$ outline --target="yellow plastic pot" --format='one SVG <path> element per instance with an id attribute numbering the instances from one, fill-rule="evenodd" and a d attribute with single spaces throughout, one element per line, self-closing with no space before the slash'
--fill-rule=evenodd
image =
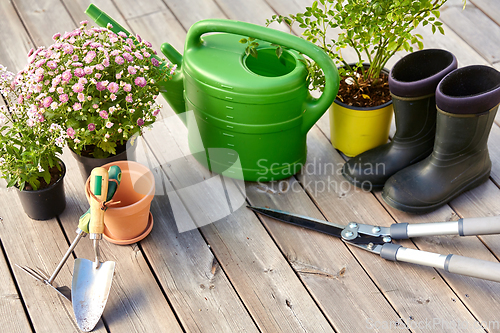
<path id="1" fill-rule="evenodd" d="M 333 146 L 349 157 L 355 156 L 365 151 L 386 143 L 388 139 L 391 121 L 392 121 L 393 109 L 392 100 L 380 106 L 368 108 L 353 107 L 345 104 L 336 99 L 330 108 L 330 121 L 331 141 Z"/>

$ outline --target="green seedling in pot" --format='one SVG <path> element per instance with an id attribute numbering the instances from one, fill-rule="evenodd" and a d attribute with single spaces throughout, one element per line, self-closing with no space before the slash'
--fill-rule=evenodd
<path id="1" fill-rule="evenodd" d="M 77 235 L 51 276 L 49 276 L 39 268 L 35 269 L 25 266 L 15 265 L 36 279 L 51 287 L 62 296 L 71 302 L 71 290 L 66 286 L 62 286 L 60 287 L 54 284 L 55 279 L 70 255 L 79 242 L 81 238 L 85 237 L 89 232 L 90 214 L 90 209 L 80 217 L 78 227 L 76 231 Z M 109 179 L 108 184 L 108 191 L 106 201 L 110 201 L 113 197 L 121 181 L 121 169 L 117 166 L 111 166 L 108 171 L 108 175 Z"/>

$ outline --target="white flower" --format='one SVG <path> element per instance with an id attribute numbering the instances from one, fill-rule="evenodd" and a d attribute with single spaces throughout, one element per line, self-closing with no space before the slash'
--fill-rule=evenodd
<path id="1" fill-rule="evenodd" d="M 43 172 L 45 170 L 40 166 L 42 165 L 38 165 L 38 170 L 39 172 Z"/>

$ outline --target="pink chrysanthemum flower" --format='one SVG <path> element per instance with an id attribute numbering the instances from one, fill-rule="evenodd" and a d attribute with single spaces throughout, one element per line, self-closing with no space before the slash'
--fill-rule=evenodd
<path id="1" fill-rule="evenodd" d="M 90 123 L 89 125 L 88 123 L 88 130 L 90 131 L 94 131 L 96 129 L 96 125 L 94 123 Z"/>
<path id="2" fill-rule="evenodd" d="M 66 94 L 62 94 L 60 95 L 59 96 L 59 100 L 61 103 L 65 103 L 68 102 L 69 98 L 70 97 Z"/>
<path id="3" fill-rule="evenodd" d="M 133 101 L 132 94 L 128 94 L 125 99 L 127 101 L 125 102 L 132 103 Z"/>
<path id="4" fill-rule="evenodd" d="M 83 93 L 78 93 L 77 98 L 79 101 L 83 103 L 85 101 L 85 97 Z"/>
<path id="5" fill-rule="evenodd" d="M 71 60 L 75 62 L 79 60 L 79 56 L 75 54 L 76 55 L 72 55 Z"/>
<path id="6" fill-rule="evenodd" d="M 126 52 L 124 53 L 123 54 L 123 58 L 129 62 L 132 62 L 133 61 L 133 57 L 130 53 Z"/>
<path id="7" fill-rule="evenodd" d="M 49 61 L 48 60 L 47 65 L 50 69 L 56 69 L 57 67 L 57 63 L 54 61 Z"/>
<path id="8" fill-rule="evenodd" d="M 89 66 L 85 66 L 87 67 L 84 67 L 84 73 L 87 75 L 91 75 L 93 72 L 93 67 Z"/>
<path id="9" fill-rule="evenodd" d="M 64 44 L 63 46 L 63 50 L 64 54 L 72 54 L 74 50 L 73 46 L 70 44 Z"/>
<path id="10" fill-rule="evenodd" d="M 134 52 L 135 57 L 141 60 L 143 59 L 143 58 L 142 54 L 138 51 Z"/>
<path id="11" fill-rule="evenodd" d="M 72 88 L 73 92 L 77 93 L 81 93 L 84 89 L 84 88 L 83 84 L 79 83 L 77 83 L 72 86 Z"/>
<path id="12" fill-rule="evenodd" d="M 89 51 L 86 55 L 84 59 L 85 63 L 89 64 L 90 63 L 93 61 L 96 56 L 96 52 L 94 51 Z"/>
<path id="13" fill-rule="evenodd" d="M 119 85 L 115 82 L 111 82 L 111 84 L 110 82 L 107 88 L 108 89 L 110 93 L 117 93 L 119 89 Z"/>
<path id="14" fill-rule="evenodd" d="M 115 58 L 115 62 L 120 65 L 121 65 L 125 62 L 124 61 L 123 57 L 119 56 L 116 56 Z"/>
<path id="15" fill-rule="evenodd" d="M 113 123 L 108 121 L 105 126 L 106 128 L 110 128 L 115 124 Z"/>
<path id="16" fill-rule="evenodd" d="M 160 63 L 156 58 L 151 58 L 151 63 L 152 61 L 153 66 L 157 67 L 161 64 Z"/>
<path id="17" fill-rule="evenodd" d="M 153 111 L 152 115 L 156 117 L 159 113 L 160 111 L 160 109 L 157 109 Z"/>
<path id="18" fill-rule="evenodd" d="M 52 39 L 55 41 L 62 35 L 59 33 L 57 33 L 53 35 Z"/>
<path id="19" fill-rule="evenodd" d="M 130 73 L 128 74 L 135 75 L 137 72 L 136 68 L 132 67 L 134 66 L 128 66 L 127 71 Z"/>
<path id="20" fill-rule="evenodd" d="M 104 70 L 104 66 L 102 64 L 98 64 L 94 67 L 98 70 Z"/>
<path id="21" fill-rule="evenodd" d="M 42 105 L 46 108 L 50 107 L 50 106 L 53 101 L 52 97 L 49 96 L 47 97 L 43 100 Z"/>
<path id="22" fill-rule="evenodd" d="M 132 88 L 131 84 L 125 84 L 123 88 L 124 91 L 129 92 L 130 92 Z"/>
<path id="23" fill-rule="evenodd" d="M 110 63 L 109 62 L 109 58 L 105 58 L 102 62 L 102 65 L 105 67 L 109 67 Z"/>
<path id="24" fill-rule="evenodd" d="M 136 80 L 135 78 L 134 82 L 137 86 L 142 87 L 146 86 L 147 82 L 144 77 L 136 77 Z"/>
<path id="25" fill-rule="evenodd" d="M 75 134 L 76 134 L 74 129 L 71 127 L 70 126 L 67 130 L 67 135 L 72 139 L 74 138 Z"/>
<path id="26" fill-rule="evenodd" d="M 67 83 L 72 77 L 71 71 L 70 70 L 66 70 L 66 71 L 62 73 L 62 80 L 66 82 Z"/>
<path id="27" fill-rule="evenodd" d="M 110 97 L 111 101 L 115 101 L 117 97 L 115 94 L 111 94 Z"/>
<path id="28" fill-rule="evenodd" d="M 61 75 L 58 75 L 52 79 L 52 86 L 55 87 L 61 82 Z"/>
<path id="29" fill-rule="evenodd" d="M 76 102 L 73 106 L 73 110 L 77 111 L 82 109 L 82 107 L 80 103 Z"/>
<path id="30" fill-rule="evenodd" d="M 108 119 L 108 115 L 107 111 L 103 110 L 102 109 L 99 113 L 99 116 L 104 119 Z"/>
<path id="31" fill-rule="evenodd" d="M 122 31 L 121 31 L 117 34 L 123 38 L 127 38 L 127 35 Z"/>
<path id="32" fill-rule="evenodd" d="M 80 78 L 84 76 L 85 76 L 85 74 L 84 69 L 80 68 L 76 68 L 74 71 L 75 76 L 79 77 Z"/>
<path id="33" fill-rule="evenodd" d="M 98 91 L 102 91 L 106 90 L 106 85 L 101 81 L 99 82 L 97 82 L 96 87 L 96 88 Z"/>
<path id="34" fill-rule="evenodd" d="M 143 126 L 144 124 L 144 120 L 141 118 L 140 117 L 137 121 L 137 125 L 139 126 Z"/>

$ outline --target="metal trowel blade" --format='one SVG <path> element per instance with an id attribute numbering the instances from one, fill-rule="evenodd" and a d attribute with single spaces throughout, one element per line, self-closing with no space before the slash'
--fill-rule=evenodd
<path id="1" fill-rule="evenodd" d="M 100 263 L 99 267 L 95 268 L 94 262 L 86 259 L 79 258 L 75 260 L 72 284 L 72 301 L 75 317 L 78 325 L 81 330 L 87 332 L 91 331 L 97 324 L 104 310 L 109 294 L 115 267 L 115 262 L 111 261 Z"/>

